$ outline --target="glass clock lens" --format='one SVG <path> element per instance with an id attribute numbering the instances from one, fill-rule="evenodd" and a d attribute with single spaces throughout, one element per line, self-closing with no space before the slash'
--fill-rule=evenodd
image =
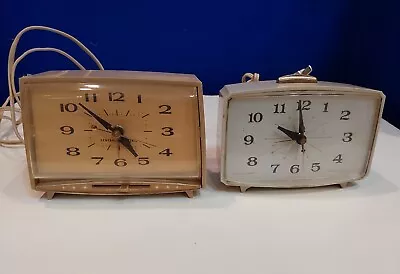
<path id="1" fill-rule="evenodd" d="M 235 98 L 229 101 L 227 120 L 225 177 L 232 182 L 248 182 L 255 186 L 268 182 L 279 186 L 292 185 L 295 181 L 302 186 L 313 185 L 313 180 L 317 180 L 321 185 L 354 180 L 364 177 L 367 167 L 376 125 L 376 118 L 379 112 L 380 100 L 377 96 L 331 95 L 292 95 L 288 96 L 272 96 L 240 98 Z"/>

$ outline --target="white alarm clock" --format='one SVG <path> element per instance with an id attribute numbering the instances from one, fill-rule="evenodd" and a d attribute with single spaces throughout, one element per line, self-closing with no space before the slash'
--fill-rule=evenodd
<path id="1" fill-rule="evenodd" d="M 231 186 L 240 186 L 242 193 L 250 187 L 271 187 L 280 188 L 311 187 L 338 184 L 343 187 L 348 183 L 365 178 L 370 168 L 380 120 L 382 114 L 385 97 L 380 91 L 344 84 L 317 81 L 315 77 L 309 75 L 311 66 L 294 74 L 281 77 L 276 81 L 258 81 L 258 75 L 250 75 L 251 79 L 238 84 L 227 85 L 220 91 L 219 114 L 219 133 L 220 179 L 222 183 Z"/>

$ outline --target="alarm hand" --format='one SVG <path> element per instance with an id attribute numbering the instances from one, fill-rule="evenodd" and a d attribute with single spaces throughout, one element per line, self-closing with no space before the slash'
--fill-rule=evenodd
<path id="1" fill-rule="evenodd" d="M 129 139 L 134 142 L 138 142 L 152 147 L 157 147 L 156 145 L 149 143 L 138 139 L 130 138 Z"/>
<path id="2" fill-rule="evenodd" d="M 86 111 L 102 125 L 105 129 L 109 130 L 113 130 L 113 126 L 108 122 L 103 119 L 99 116 L 93 112 L 85 106 L 83 104 L 79 103 L 80 106 Z"/>
<path id="3" fill-rule="evenodd" d="M 298 141 L 300 134 L 297 132 L 292 131 L 287 129 L 280 126 L 278 126 L 277 129 L 281 131 L 285 134 L 290 138 L 295 141 L 298 142 Z"/>

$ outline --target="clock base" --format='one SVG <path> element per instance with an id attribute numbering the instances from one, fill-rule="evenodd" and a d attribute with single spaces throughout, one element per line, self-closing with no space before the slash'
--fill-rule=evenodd
<path id="1" fill-rule="evenodd" d="M 56 193 L 57 192 L 45 192 L 43 196 L 44 196 L 48 199 L 46 200 L 52 200 Z M 191 190 L 187 191 L 181 191 L 185 193 L 188 198 L 193 198 L 194 196 L 195 191 L 194 190 Z M 63 192 L 59 192 L 57 193 L 64 194 L 72 194 L 89 195 L 103 195 L 101 194 L 97 194 L 81 193 Z M 166 194 L 177 193 L 179 192 L 173 192 L 169 193 L 159 193 L 162 194 Z M 140 194 L 126 194 L 129 195 L 142 195 Z M 158 194 L 156 193 L 147 193 L 150 194 Z M 115 195 L 122 195 L 120 194 L 112 194 Z M 103 194 L 106 195 L 111 195 L 109 194 Z"/>
<path id="2" fill-rule="evenodd" d="M 68 181 L 61 181 L 40 182 L 36 184 L 35 190 L 44 192 L 47 199 L 52 199 L 56 193 L 86 195 L 112 195 L 116 196 L 127 195 L 140 195 L 163 194 L 177 193 L 182 192 L 186 194 L 188 198 L 193 198 L 196 190 L 200 189 L 200 184 L 195 180 L 175 182 L 177 181 L 149 182 L 150 181 L 139 182 L 130 182 L 126 181 L 122 182 L 100 181 L 75 180 Z"/>
<path id="3" fill-rule="evenodd" d="M 323 185 L 293 185 L 287 186 L 265 185 L 259 186 L 243 185 L 231 184 L 224 182 L 224 184 L 230 187 L 239 187 L 241 193 L 245 193 L 248 189 L 253 187 L 258 188 L 281 189 L 291 189 L 308 188 L 325 187 L 323 186 L 337 185 L 342 188 L 346 188 L 352 185 L 352 182 L 338 183 L 334 183 Z"/>

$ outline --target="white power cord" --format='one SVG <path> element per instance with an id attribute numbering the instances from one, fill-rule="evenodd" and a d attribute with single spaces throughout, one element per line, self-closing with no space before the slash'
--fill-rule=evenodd
<path id="1" fill-rule="evenodd" d="M 31 30 L 42 30 L 52 32 L 58 34 L 71 40 L 83 50 L 96 64 L 100 70 L 104 70 L 103 66 L 94 54 L 76 38 L 62 31 L 52 28 L 44 26 L 29 26 L 18 33 L 13 42 L 10 48 L 8 60 L 8 80 L 9 96 L 0 108 L 0 124 L 3 118 L 11 121 L 14 134 L 19 139 L 17 140 L 0 139 L 0 145 L 10 147 L 23 146 L 24 142 L 23 138 L 18 130 L 18 127 L 21 123 L 21 118 L 16 119 L 16 112 L 21 113 L 21 104 L 19 96 L 19 92 L 16 91 L 15 82 L 15 71 L 18 64 L 28 55 L 34 52 L 45 51 L 56 52 L 66 57 L 82 70 L 86 69 L 75 59 L 70 55 L 60 49 L 52 48 L 33 48 L 25 52 L 15 60 L 15 55 L 17 46 L 20 39 L 23 34 Z M 3 115 L 5 110 L 10 112 L 10 117 Z M 15 106 L 16 103 L 18 107 Z"/>

